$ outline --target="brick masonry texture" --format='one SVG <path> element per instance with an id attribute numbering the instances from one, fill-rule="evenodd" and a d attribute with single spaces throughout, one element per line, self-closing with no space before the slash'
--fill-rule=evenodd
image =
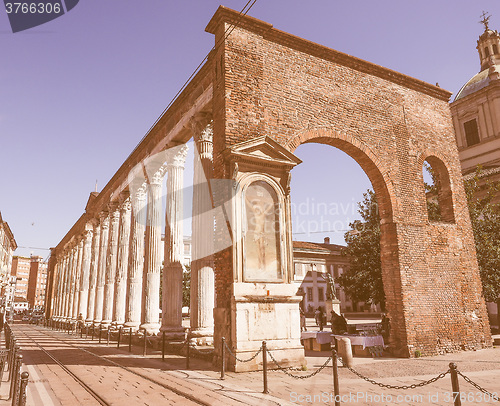
<path id="1" fill-rule="evenodd" d="M 450 93 L 417 80 L 276 30 L 271 25 L 249 17 L 241 17 L 227 40 L 223 39 L 225 32 L 237 18 L 237 13 L 221 7 L 207 27 L 221 45 L 210 55 L 213 68 L 214 172 L 216 178 L 230 178 L 230 169 L 220 153 L 227 147 L 258 136 L 267 135 L 293 152 L 300 145 L 307 142 L 323 143 L 340 149 L 355 159 L 370 178 L 378 199 L 382 225 L 382 251 L 383 277 L 388 312 L 392 322 L 391 344 L 401 356 L 413 356 L 417 349 L 424 355 L 492 346 L 478 269 L 448 101 Z M 430 157 L 441 166 L 451 191 L 451 203 L 448 208 L 454 220 L 440 223 L 428 222 L 422 172 L 423 162 Z M 217 308 L 226 309 L 230 307 L 233 260 L 231 250 L 216 255 Z"/>

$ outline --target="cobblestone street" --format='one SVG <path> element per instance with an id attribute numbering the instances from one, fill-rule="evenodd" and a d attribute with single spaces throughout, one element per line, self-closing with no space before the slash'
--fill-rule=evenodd
<path id="1" fill-rule="evenodd" d="M 22 349 L 24 360 L 22 369 L 31 373 L 28 388 L 28 405 L 91 405 L 95 404 L 136 405 L 188 405 L 193 404 L 216 405 L 284 405 L 297 404 L 310 405 L 333 404 L 333 385 L 331 361 L 321 372 L 311 378 L 296 379 L 278 370 L 268 371 L 269 395 L 264 395 L 262 372 L 233 373 L 226 372 L 225 380 L 220 380 L 220 373 L 209 362 L 194 358 L 190 361 L 190 370 L 186 369 L 185 357 L 175 355 L 167 355 L 164 363 L 158 350 L 143 357 L 140 348 L 135 346 L 132 353 L 128 353 L 128 347 L 116 348 L 116 342 L 111 341 L 109 345 L 62 332 L 25 324 L 15 324 L 13 329 Z M 450 362 L 456 362 L 459 371 L 491 392 L 500 392 L 500 348 L 416 359 L 366 358 L 355 358 L 354 367 L 356 371 L 381 383 L 399 386 L 417 384 L 430 379 L 447 370 Z M 450 374 L 426 386 L 403 390 L 385 389 L 362 380 L 343 367 L 339 367 L 341 404 L 370 405 L 452 405 Z M 464 405 L 487 405 L 496 403 L 459 377 Z M 307 376 L 324 364 L 330 354 L 307 351 L 307 371 L 288 371 L 293 376 Z M 2 400 L 8 397 L 8 385 L 4 383 L 1 390 Z M 80 381 L 98 395 L 97 399 L 83 387 Z M 63 364 L 80 382 L 70 375 L 59 363 Z M 3 400 L 0 404 L 11 404 Z"/>

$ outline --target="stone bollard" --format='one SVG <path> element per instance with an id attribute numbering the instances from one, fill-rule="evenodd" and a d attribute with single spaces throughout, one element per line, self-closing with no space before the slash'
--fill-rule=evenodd
<path id="1" fill-rule="evenodd" d="M 338 347 L 338 353 L 341 358 L 342 358 L 344 365 L 351 368 L 353 365 L 353 359 L 351 343 L 349 338 L 345 337 L 341 338 L 337 338 Z"/>

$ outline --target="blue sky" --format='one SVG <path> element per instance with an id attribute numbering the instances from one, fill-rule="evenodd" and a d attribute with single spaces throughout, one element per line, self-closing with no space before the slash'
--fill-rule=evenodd
<path id="1" fill-rule="evenodd" d="M 19 246 L 46 248 L 56 245 L 83 212 L 89 194 L 97 183 L 98 191 L 103 187 L 137 144 L 213 45 L 213 36 L 203 30 L 221 1 L 203 0 L 82 0 L 71 12 L 42 26 L 14 34 L 10 30 L 6 13 L 0 10 L 0 210 L 13 231 Z M 491 12 L 491 28 L 500 28 L 500 3 L 496 0 L 452 1 L 403 1 L 259 0 L 248 14 L 273 24 L 276 28 L 434 84 L 455 92 L 480 69 L 475 42 L 483 30 L 478 21 L 483 10 Z M 354 202 L 358 201 L 370 183 L 359 166 L 344 154 L 328 146 L 303 145 L 295 153 L 305 162 L 294 170 L 292 187 L 294 203 L 298 212 L 299 204 L 333 203 L 348 214 L 328 221 L 339 221 L 335 228 L 355 218 Z M 322 188 L 310 178 L 317 170 L 328 175 L 329 185 Z M 297 234 L 295 238 L 319 241 L 327 234 L 317 232 L 311 235 Z M 32 252 L 46 257 L 49 251 L 20 248 L 15 254 L 28 255 Z M 240 10 L 247 1 L 226 0 L 224 6 Z M 336 242 L 341 242 L 343 232 L 328 234 Z"/>

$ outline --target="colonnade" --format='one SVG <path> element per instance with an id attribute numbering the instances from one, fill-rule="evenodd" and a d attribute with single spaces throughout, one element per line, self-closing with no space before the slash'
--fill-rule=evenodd
<path id="1" fill-rule="evenodd" d="M 121 326 L 147 330 L 148 334 L 156 334 L 163 330 L 170 339 L 184 338 L 186 332 L 182 324 L 182 294 L 184 245 L 183 238 L 183 185 L 184 169 L 188 146 L 183 144 L 165 150 L 150 157 L 129 173 L 128 183 L 124 189 L 110 195 L 115 197 L 86 219 L 83 230 L 65 239 L 66 243 L 57 249 L 54 270 L 52 305 L 52 319 L 80 321 L 90 324 L 108 326 Z M 211 177 L 213 161 L 212 152 L 212 124 L 195 131 L 194 139 L 197 151 L 194 162 L 193 225 L 192 250 L 193 254 L 191 296 L 191 329 L 200 340 L 210 340 L 213 334 L 214 280 L 211 244 L 214 223 L 210 213 L 210 194 L 206 179 Z M 162 197 L 166 195 L 165 236 L 162 242 Z M 161 320 L 159 314 L 160 304 L 160 283 L 162 287 Z M 166 192 L 162 187 L 166 175 Z"/>

